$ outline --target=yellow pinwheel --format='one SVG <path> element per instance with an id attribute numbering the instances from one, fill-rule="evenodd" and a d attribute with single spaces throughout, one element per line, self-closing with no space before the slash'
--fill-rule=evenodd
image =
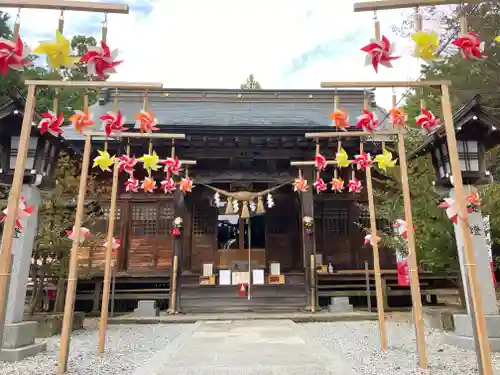
<path id="1" fill-rule="evenodd" d="M 340 148 L 337 153 L 335 159 L 336 162 L 339 167 L 346 167 L 350 165 L 352 161 L 348 160 L 348 155 L 346 151 L 341 147 Z"/>
<path id="2" fill-rule="evenodd" d="M 436 53 L 439 47 L 439 39 L 436 33 L 434 32 L 427 33 L 423 31 L 420 31 L 412 35 L 412 39 L 413 39 L 416 45 L 414 55 L 421 58 L 426 61 L 435 60 L 437 57 Z"/>
<path id="3" fill-rule="evenodd" d="M 111 171 L 110 166 L 113 165 L 114 161 L 115 161 L 115 157 L 110 155 L 107 151 L 102 151 L 98 150 L 99 156 L 96 157 L 93 162 L 93 168 L 98 167 L 103 171 Z"/>
<path id="4" fill-rule="evenodd" d="M 495 36 L 494 40 L 499 43 L 500 43 L 500 35 L 496 37 Z"/>
<path id="5" fill-rule="evenodd" d="M 393 160 L 392 157 L 392 153 L 386 149 L 384 149 L 382 154 L 376 156 L 374 160 L 375 163 L 378 163 L 378 167 L 383 170 L 387 172 L 387 168 L 391 168 L 395 166 L 396 165 L 397 159 Z"/>
<path id="6" fill-rule="evenodd" d="M 142 161 L 145 169 L 148 170 L 157 170 L 161 167 L 160 166 L 159 164 L 160 160 L 158 156 L 154 150 L 152 154 L 145 154 L 143 157 L 139 158 L 139 161 Z"/>
<path id="7" fill-rule="evenodd" d="M 76 63 L 80 60 L 80 57 L 74 57 L 70 56 L 71 48 L 69 40 L 64 37 L 59 30 L 56 30 L 56 41 L 47 41 L 41 42 L 39 46 L 32 52 L 35 54 L 46 54 L 49 67 L 54 69 L 67 68 L 74 68 Z"/>

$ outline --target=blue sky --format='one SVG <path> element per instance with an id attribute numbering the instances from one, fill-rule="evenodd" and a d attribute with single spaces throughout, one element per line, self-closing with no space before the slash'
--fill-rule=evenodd
<path id="1" fill-rule="evenodd" d="M 209 0 L 128 0 L 131 10 L 130 15 L 109 15 L 108 45 L 112 48 L 118 48 L 124 62 L 113 79 L 121 80 L 163 82 L 166 87 L 185 87 L 236 88 L 253 72 L 264 88 L 318 88 L 322 80 L 406 80 L 418 77 L 420 62 L 411 56 L 411 41 L 394 35 L 390 27 L 401 22 L 402 11 L 387 11 L 378 13 L 383 33 L 396 43 L 396 52 L 404 57 L 394 63 L 394 69 L 382 69 L 377 75 L 371 67 L 364 67 L 364 53 L 359 50 L 374 35 L 373 14 L 352 12 L 353 0 Z M 21 19 L 21 34 L 26 42 L 34 48 L 39 41 L 53 39 L 59 14 L 55 11 L 22 10 Z M 84 34 L 99 37 L 100 25 L 104 18 L 101 14 L 67 12 L 64 35 Z M 377 102 L 389 107 L 391 94 L 389 90 L 377 92 Z"/>

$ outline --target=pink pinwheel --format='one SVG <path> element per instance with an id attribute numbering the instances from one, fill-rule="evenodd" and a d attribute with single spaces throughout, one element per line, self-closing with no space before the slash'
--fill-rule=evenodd
<path id="1" fill-rule="evenodd" d="M 170 194 L 174 192 L 176 189 L 176 184 L 172 177 L 167 177 L 162 181 L 161 182 L 161 189 L 163 189 L 166 194 Z"/>
<path id="2" fill-rule="evenodd" d="M 372 235 L 370 234 L 369 234 L 365 236 L 364 240 L 364 244 L 371 244 L 372 239 Z M 377 234 L 375 239 L 377 243 L 380 242 L 382 237 Z"/>
<path id="3" fill-rule="evenodd" d="M 122 111 L 118 110 L 117 113 L 109 112 L 99 118 L 103 121 L 102 124 L 103 128 L 107 136 L 110 136 L 114 132 L 122 132 L 128 130 L 124 126 L 126 121 L 126 117 L 122 115 Z"/>
<path id="4" fill-rule="evenodd" d="M 402 238 L 407 239 L 407 225 L 406 221 L 401 219 L 397 219 L 393 225 L 394 228 L 397 228 L 398 234 L 402 236 Z M 413 230 L 416 230 L 416 228 L 417 227 L 413 226 Z"/>
<path id="5" fill-rule="evenodd" d="M 331 182 L 332 186 L 332 191 L 337 192 L 342 192 L 344 189 L 344 183 L 343 179 L 339 177 L 340 178 L 333 178 Z"/>
<path id="6" fill-rule="evenodd" d="M 362 152 L 358 155 L 356 155 L 353 161 L 358 166 L 358 170 L 364 170 L 368 167 L 370 167 L 373 163 L 372 159 L 371 159 L 370 155 L 365 152 Z"/>
<path id="7" fill-rule="evenodd" d="M 482 54 L 484 50 L 484 43 L 481 42 L 476 33 L 471 31 L 466 34 L 462 34 L 459 38 L 453 41 L 452 43 L 459 48 L 462 56 L 468 61 L 472 59 L 484 59 L 488 57 Z"/>
<path id="8" fill-rule="evenodd" d="M 377 74 L 379 65 L 382 65 L 389 68 L 393 67 L 391 61 L 401 58 L 398 56 L 392 56 L 393 51 L 394 47 L 385 36 L 382 36 L 382 40 L 378 41 L 373 39 L 372 38 L 370 43 L 362 48 L 360 49 L 367 53 L 365 65 L 372 65 Z"/>
<path id="9" fill-rule="evenodd" d="M 25 46 L 20 37 L 18 37 L 16 41 L 11 41 L 1 38 L 0 39 L 0 72 L 5 76 L 9 68 L 15 70 L 19 71 L 23 71 L 25 67 L 33 63 L 27 59 L 30 53 L 29 47 Z"/>
<path id="10" fill-rule="evenodd" d="M 319 154 L 315 156 L 315 166 L 318 171 L 322 171 L 326 168 L 327 164 L 327 160 L 326 159 L 323 155 Z"/>
<path id="11" fill-rule="evenodd" d="M 299 178 L 294 180 L 294 191 L 297 192 L 307 192 L 308 188 L 307 179 L 306 181 L 303 177 L 299 177 Z"/>
<path id="12" fill-rule="evenodd" d="M 368 131 L 372 132 L 377 129 L 380 125 L 381 121 L 377 119 L 375 113 L 365 109 L 363 112 L 363 114 L 357 117 L 357 121 L 356 128 L 362 128 L 366 131 Z"/>
<path id="13" fill-rule="evenodd" d="M 458 210 L 455 199 L 450 198 L 445 198 L 443 202 L 440 203 L 438 207 L 446 209 L 446 213 L 448 218 L 455 224 L 457 224 L 458 220 Z"/>
<path id="14" fill-rule="evenodd" d="M 324 181 L 323 179 L 322 179 L 318 176 L 316 180 L 313 185 L 313 186 L 316 190 L 317 195 L 318 194 L 326 190 L 327 190 L 327 185 Z"/>
<path id="15" fill-rule="evenodd" d="M 416 125 L 422 127 L 422 129 L 424 129 L 428 132 L 432 132 L 438 125 L 440 121 L 440 118 L 436 117 L 431 111 L 425 108 L 422 108 L 420 113 L 419 115 L 415 117 Z"/>
<path id="16" fill-rule="evenodd" d="M 121 244 L 121 242 L 119 239 L 115 239 L 113 236 L 111 244 L 112 251 L 112 253 L 114 256 L 117 252 L 117 250 L 120 246 Z M 108 244 L 107 240 L 103 245 L 103 247 L 105 247 L 107 249 Z"/>
<path id="17" fill-rule="evenodd" d="M 24 230 L 22 223 L 22 222 L 25 217 L 26 216 L 30 216 L 34 211 L 34 205 L 27 205 L 27 202 L 24 196 L 20 196 L 17 212 L 17 215 L 15 223 L 15 227 L 20 231 Z M 8 213 L 8 209 L 7 208 L 3 210 L 4 216 L 0 219 L 0 223 L 5 221 L 7 217 Z"/>
<path id="18" fill-rule="evenodd" d="M 179 175 L 179 174 L 182 170 L 180 161 L 176 155 L 174 158 L 168 158 L 161 163 L 165 165 L 165 166 L 164 170 L 170 175 Z"/>
<path id="19" fill-rule="evenodd" d="M 103 80 L 105 79 L 105 75 L 108 74 L 116 73 L 115 67 L 121 64 L 124 61 L 116 61 L 118 54 L 118 50 L 111 51 L 107 44 L 103 41 L 101 41 L 101 46 L 88 46 L 88 52 L 83 55 L 81 62 L 87 64 L 87 71 L 89 76 L 97 75 Z"/>
<path id="20" fill-rule="evenodd" d="M 91 233 L 89 229 L 85 227 L 81 227 L 80 230 L 79 239 L 79 243 L 82 244 L 86 239 L 88 237 L 92 234 Z M 69 239 L 74 240 L 75 238 L 75 229 L 74 226 L 72 230 L 66 230 L 66 232 L 68 236 Z"/>
<path id="21" fill-rule="evenodd" d="M 43 119 L 39 123 L 38 127 L 40 128 L 40 134 L 44 134 L 47 132 L 55 137 L 64 132 L 60 128 L 64 121 L 64 113 L 62 112 L 57 116 L 51 111 L 47 112 L 42 114 Z"/>
<path id="22" fill-rule="evenodd" d="M 137 160 L 135 157 L 131 157 L 127 155 L 122 155 L 118 157 L 119 169 L 120 172 L 126 171 L 125 172 L 130 175 L 133 175 L 135 164 L 136 166 Z"/>
<path id="23" fill-rule="evenodd" d="M 133 177 L 130 177 L 125 183 L 125 188 L 126 192 L 137 192 L 139 189 L 139 181 Z"/>
<path id="24" fill-rule="evenodd" d="M 361 181 L 360 181 L 355 177 L 348 181 L 348 190 L 349 192 L 360 193 L 362 190 L 363 189 Z"/>

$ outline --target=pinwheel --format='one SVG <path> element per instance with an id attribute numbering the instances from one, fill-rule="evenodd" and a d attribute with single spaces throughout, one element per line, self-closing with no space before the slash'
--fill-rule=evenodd
<path id="1" fill-rule="evenodd" d="M 350 127 L 352 125 L 348 123 L 349 119 L 347 112 L 345 112 L 343 108 L 342 109 L 334 111 L 334 112 L 330 114 L 330 118 L 334 121 L 332 121 L 333 126 L 334 126 L 341 130 L 346 131 L 346 128 Z"/>
<path id="2" fill-rule="evenodd" d="M 406 123 L 407 119 L 407 115 L 403 108 L 394 108 L 390 110 L 391 118 L 391 122 L 393 126 L 398 126 L 402 127 L 406 130 L 408 128 Z"/>
<path id="3" fill-rule="evenodd" d="M 126 192 L 130 192 L 129 191 L 133 192 L 137 192 L 139 188 L 139 182 L 136 178 L 132 177 L 130 177 L 125 183 L 125 188 Z"/>
<path id="4" fill-rule="evenodd" d="M 348 181 L 348 191 L 350 192 L 359 193 L 361 192 L 363 188 L 361 182 L 355 177 Z"/>
<path id="5" fill-rule="evenodd" d="M 468 212 L 470 213 L 474 212 L 475 209 L 479 208 L 481 204 L 481 200 L 477 192 L 474 191 L 474 192 L 469 193 L 466 198 L 468 206 Z"/>
<path id="6" fill-rule="evenodd" d="M 176 189 L 176 184 L 172 177 L 167 177 L 162 181 L 161 182 L 161 187 L 164 191 L 166 194 L 170 194 L 174 192 Z"/>
<path id="7" fill-rule="evenodd" d="M 339 177 L 340 178 L 333 178 L 331 182 L 332 186 L 332 191 L 341 193 L 344 189 L 344 183 L 343 179 Z"/>
<path id="8" fill-rule="evenodd" d="M 136 127 L 138 127 L 139 128 L 141 133 L 151 133 L 155 131 L 160 129 L 156 126 L 158 122 L 157 118 L 155 118 L 155 116 L 154 112 L 150 110 L 146 111 L 142 110 L 140 113 L 136 114 Z"/>
<path id="9" fill-rule="evenodd" d="M 109 112 L 99 118 L 103 121 L 102 124 L 103 128 L 107 136 L 110 136 L 114 132 L 122 132 L 128 130 L 124 126 L 126 121 L 126 117 L 122 115 L 122 113 L 119 109 L 116 113 L 112 112 Z"/>
<path id="10" fill-rule="evenodd" d="M 322 179 L 318 176 L 316 180 L 313 185 L 313 186 L 316 190 L 317 195 L 318 194 L 326 190 L 327 190 L 327 185 L 324 181 L 323 179 Z"/>
<path id="11" fill-rule="evenodd" d="M 73 124 L 74 128 L 81 134 L 83 134 L 83 130 L 94 125 L 95 124 L 92 118 L 92 114 L 89 114 L 88 111 L 81 111 L 77 110 L 69 119 Z"/>
<path id="12" fill-rule="evenodd" d="M 104 151 L 98 150 L 99 156 L 95 157 L 93 163 L 93 168 L 98 167 L 103 171 L 111 171 L 110 167 L 115 161 L 115 157 L 110 155 L 107 151 Z"/>
<path id="13" fill-rule="evenodd" d="M 59 30 L 56 30 L 56 41 L 47 41 L 41 42 L 39 46 L 32 52 L 35 54 L 47 54 L 47 62 L 50 68 L 57 70 L 63 68 L 70 69 L 76 67 L 75 63 L 79 62 L 80 58 L 71 56 L 72 49 L 69 40 L 64 37 Z"/>
<path id="14" fill-rule="evenodd" d="M 20 231 L 24 230 L 22 222 L 23 220 L 26 216 L 30 216 L 34 211 L 35 207 L 34 205 L 28 205 L 26 200 L 24 196 L 21 196 L 19 200 L 16 219 L 15 222 L 15 228 L 16 228 Z M 8 208 L 7 208 L 3 210 L 4 216 L 0 219 L 0 223 L 5 221 L 7 217 L 8 213 Z"/>
<path id="15" fill-rule="evenodd" d="M 326 168 L 327 164 L 327 160 L 326 159 L 323 155 L 319 154 L 315 156 L 315 166 L 318 171 L 322 171 Z"/>
<path id="16" fill-rule="evenodd" d="M 92 234 L 91 233 L 89 229 L 85 227 L 81 227 L 79 233 L 79 243 L 82 244 L 86 239 L 88 237 Z M 72 230 L 66 230 L 69 240 L 70 239 L 73 241 L 75 238 L 75 228 L 74 225 Z"/>
<path id="17" fill-rule="evenodd" d="M 450 198 L 445 198 L 443 202 L 440 203 L 438 207 L 446 209 L 446 213 L 448 218 L 455 224 L 457 223 L 458 219 L 458 210 L 455 199 Z"/>
<path id="18" fill-rule="evenodd" d="M 47 112 L 42 114 L 43 119 L 39 123 L 38 127 L 40 128 L 40 134 L 42 135 L 47 132 L 55 137 L 64 132 L 60 128 L 64 121 L 64 114 L 62 111 L 58 116 L 51 111 Z"/>
<path id="19" fill-rule="evenodd" d="M 180 161 L 176 155 L 174 158 L 168 158 L 161 163 L 165 165 L 165 168 L 164 168 L 166 172 L 177 176 L 182 170 Z"/>
<path id="20" fill-rule="evenodd" d="M 392 63 L 390 62 L 399 58 L 399 56 L 392 56 L 393 51 L 394 47 L 385 36 L 382 36 L 382 39 L 378 41 L 372 38 L 370 43 L 362 48 L 361 49 L 362 51 L 367 53 L 365 65 L 372 65 L 376 73 L 378 73 L 379 64 L 392 69 Z"/>
<path id="21" fill-rule="evenodd" d="M 28 59 L 30 52 L 29 48 L 25 46 L 20 37 L 18 37 L 17 41 L 11 41 L 1 38 L 0 39 L 0 72 L 5 76 L 8 70 L 11 69 L 19 71 L 23 71 L 25 67 L 32 64 Z"/>
<path id="22" fill-rule="evenodd" d="M 88 52 L 83 55 L 80 62 L 87 64 L 87 72 L 90 77 L 97 75 L 100 79 L 104 80 L 106 74 L 116 73 L 115 67 L 121 64 L 123 61 L 116 61 L 118 54 L 118 49 L 111 51 L 107 44 L 103 41 L 101 41 L 101 46 L 88 46 L 87 48 Z"/>
<path id="23" fill-rule="evenodd" d="M 154 150 L 152 154 L 145 154 L 143 157 L 139 158 L 139 161 L 143 162 L 144 168 L 147 170 L 157 170 L 161 167 L 160 166 L 159 164 L 160 160 L 156 152 Z"/>
<path id="24" fill-rule="evenodd" d="M 392 157 L 392 153 L 386 149 L 384 147 L 383 153 L 376 156 L 374 160 L 374 162 L 378 163 L 378 167 L 383 170 L 387 172 L 387 168 L 391 168 L 395 166 L 398 159 L 397 158 L 393 160 Z"/>
<path id="25" fill-rule="evenodd" d="M 401 219 L 397 219 L 393 225 L 394 228 L 397 228 L 398 234 L 402 236 L 402 238 L 407 239 L 407 225 L 406 221 Z M 413 230 L 416 230 L 416 228 L 417 227 L 413 226 Z"/>
<path id="26" fill-rule="evenodd" d="M 499 43 L 500 43 L 500 35 L 496 37 L 495 36 L 494 40 Z"/>
<path id="27" fill-rule="evenodd" d="M 378 128 L 380 126 L 381 122 L 380 120 L 377 120 L 375 113 L 368 110 L 364 109 L 363 114 L 357 117 L 357 121 L 356 128 L 362 128 L 366 131 L 372 132 Z"/>
<path id="28" fill-rule="evenodd" d="M 125 172 L 130 175 L 133 175 L 135 164 L 136 166 L 137 160 L 135 157 L 133 157 L 126 155 L 122 155 L 118 157 L 119 169 L 120 172 L 126 171 Z"/>
<path id="29" fill-rule="evenodd" d="M 119 239 L 115 239 L 113 236 L 111 244 L 112 251 L 112 253 L 114 256 L 117 252 L 117 250 L 120 246 L 121 242 Z M 108 244 L 107 240 L 103 245 L 103 247 L 107 249 L 108 245 Z"/>
<path id="30" fill-rule="evenodd" d="M 431 132 L 439 125 L 440 119 L 434 115 L 431 111 L 425 108 L 422 108 L 420 113 L 419 115 L 415 117 L 416 125 L 421 127 L 428 132 Z"/>
<path id="31" fill-rule="evenodd" d="M 458 47 L 462 56 L 468 61 L 472 59 L 484 59 L 488 57 L 482 54 L 484 50 L 484 42 L 481 42 L 476 33 L 471 31 L 466 34 L 463 34 L 458 38 L 451 43 Z"/>
<path id="32" fill-rule="evenodd" d="M 414 56 L 421 58 L 426 61 L 436 60 L 437 56 L 436 53 L 439 47 L 439 39 L 436 33 L 432 32 L 428 33 L 423 31 L 419 31 L 412 35 L 412 39 L 414 40 L 416 46 L 415 47 Z"/>
<path id="33" fill-rule="evenodd" d="M 193 187 L 194 187 L 192 179 L 188 178 L 190 177 L 184 177 L 186 178 L 182 178 L 180 184 L 180 191 L 182 191 L 185 195 L 187 192 L 191 192 Z"/>
<path id="34" fill-rule="evenodd" d="M 340 148 L 336 154 L 336 159 L 335 157 L 336 164 L 340 167 L 346 167 L 350 165 L 352 161 L 348 160 L 348 155 L 344 148 L 340 147 Z"/>
<path id="35" fill-rule="evenodd" d="M 373 163 L 372 159 L 371 159 L 370 155 L 365 152 L 362 152 L 358 155 L 356 155 L 353 161 L 354 164 L 357 164 L 358 170 L 364 170 L 368 167 L 370 167 Z"/>
<path id="36" fill-rule="evenodd" d="M 307 179 L 306 181 L 303 177 L 299 177 L 299 178 L 294 180 L 294 191 L 297 192 L 307 192 L 308 188 Z"/>
<path id="37" fill-rule="evenodd" d="M 142 181 L 141 187 L 146 193 L 150 193 L 154 192 L 155 189 L 156 191 L 156 182 L 153 178 L 147 177 Z"/>
<path id="38" fill-rule="evenodd" d="M 372 244 L 372 236 L 373 235 L 369 234 L 365 236 L 364 240 L 364 244 Z M 378 243 L 380 242 L 382 237 L 377 234 L 375 237 L 376 243 Z"/>

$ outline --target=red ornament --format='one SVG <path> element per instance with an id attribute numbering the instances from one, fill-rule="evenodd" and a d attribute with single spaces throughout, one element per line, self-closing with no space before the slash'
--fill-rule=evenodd
<path id="1" fill-rule="evenodd" d="M 172 235 L 175 237 L 179 237 L 181 236 L 181 232 L 180 228 L 176 227 L 175 226 L 172 230 Z"/>
<path id="2" fill-rule="evenodd" d="M 111 51 L 107 44 L 103 41 L 101 41 L 101 47 L 93 46 L 88 46 L 88 52 L 82 56 L 81 62 L 87 64 L 87 69 L 89 76 L 98 75 L 103 81 L 106 74 L 116 73 L 115 67 L 121 64 L 123 61 L 115 61 L 118 54 L 118 50 Z"/>
<path id="3" fill-rule="evenodd" d="M 392 56 L 393 46 L 385 36 L 382 36 L 382 40 L 379 41 L 372 39 L 370 43 L 362 48 L 360 49 L 367 53 L 366 60 L 366 65 L 372 65 L 376 73 L 378 73 L 378 68 L 380 64 L 389 68 L 392 68 L 392 63 L 390 62 L 399 58 L 399 56 Z"/>
<path id="4" fill-rule="evenodd" d="M 364 109 L 362 115 L 358 116 L 357 121 L 356 128 L 362 128 L 366 131 L 368 131 L 372 132 L 377 129 L 380 125 L 381 121 L 377 119 L 375 113 L 368 110 Z"/>
<path id="5" fill-rule="evenodd" d="M 14 70 L 23 71 L 25 67 L 32 64 L 28 59 L 29 53 L 30 55 L 30 50 L 25 46 L 20 37 L 18 37 L 16 42 L 0 38 L 0 72 L 5 76 L 9 68 Z"/>
<path id="6" fill-rule="evenodd" d="M 439 124 L 440 122 L 440 118 L 436 117 L 431 111 L 425 108 L 422 108 L 420 114 L 415 118 L 416 122 L 416 126 L 420 126 L 421 127 L 428 132 L 432 132 Z"/>
<path id="7" fill-rule="evenodd" d="M 322 179 L 318 176 L 316 180 L 313 185 L 313 186 L 318 194 L 326 190 L 327 190 L 327 185 L 324 181 L 323 179 Z"/>
<path id="8" fill-rule="evenodd" d="M 46 112 L 41 114 L 43 118 L 39 124 L 40 132 L 41 136 L 47 132 L 56 138 L 58 135 L 63 133 L 63 131 L 60 127 L 64 121 L 64 114 L 62 111 L 58 116 L 51 111 Z"/>
<path id="9" fill-rule="evenodd" d="M 460 49 L 461 54 L 468 62 L 472 59 L 484 59 L 488 57 L 482 54 L 484 47 L 484 43 L 481 42 L 476 33 L 471 31 L 466 34 L 461 35 L 459 38 L 452 42 L 452 43 Z"/>
<path id="10" fill-rule="evenodd" d="M 323 155 L 319 154 L 315 156 L 315 166 L 318 171 L 322 171 L 326 168 L 327 164 L 327 160 L 326 159 Z"/>
<path id="11" fill-rule="evenodd" d="M 112 132 L 122 132 L 128 130 L 125 127 L 126 117 L 122 115 L 122 111 L 118 110 L 117 113 L 109 112 L 99 118 L 103 121 L 102 125 L 107 136 L 110 136 Z"/>

